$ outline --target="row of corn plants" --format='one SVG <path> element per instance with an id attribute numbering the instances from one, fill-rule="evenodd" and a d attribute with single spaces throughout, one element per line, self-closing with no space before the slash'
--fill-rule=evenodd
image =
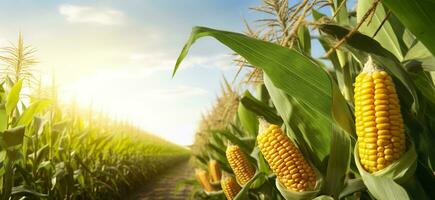
<path id="1" fill-rule="evenodd" d="M 202 37 L 212 37 L 238 54 L 237 62 L 252 71 L 249 77 L 251 83 L 236 102 L 238 106 L 232 119 L 219 126 L 210 126 L 196 139 L 202 139 L 193 153 L 195 162 L 198 167 L 195 174 L 196 181 L 185 180 L 197 186 L 193 194 L 193 198 L 202 199 L 378 199 L 384 200 L 399 199 L 435 199 L 433 187 L 435 183 L 435 150 L 432 146 L 435 142 L 435 89 L 434 72 L 435 38 L 428 36 L 435 33 L 433 24 L 435 4 L 431 1 L 385 0 L 365 0 L 356 2 L 355 9 L 348 9 L 345 0 L 322 1 L 308 0 L 292 3 L 285 0 L 264 0 L 264 4 L 253 9 L 273 16 L 259 21 L 262 27 L 257 31 L 247 25 L 247 32 L 243 34 L 202 27 L 194 28 L 176 63 L 174 74 L 196 40 Z M 319 58 L 312 57 L 311 42 L 316 39 L 324 49 L 325 55 Z M 330 16 L 324 13 L 325 9 L 329 9 Z"/>
<path id="2" fill-rule="evenodd" d="M 127 123 L 113 120 L 91 112 L 82 112 L 74 106 L 59 105 L 55 99 L 45 98 L 38 95 L 25 95 L 23 81 L 6 78 L 0 85 L 0 199 L 123 199 L 128 193 L 154 176 L 161 170 L 187 158 L 189 153 L 187 149 L 168 142 L 147 133 Z"/>

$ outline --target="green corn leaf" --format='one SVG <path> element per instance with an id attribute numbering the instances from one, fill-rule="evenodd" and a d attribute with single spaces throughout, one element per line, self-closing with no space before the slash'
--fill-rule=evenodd
<path id="1" fill-rule="evenodd" d="M 320 195 L 322 196 L 319 196 L 313 199 L 314 200 L 334 200 L 334 198 L 330 196 L 324 195 Z"/>
<path id="2" fill-rule="evenodd" d="M 333 6 L 332 4 L 333 10 L 334 12 L 338 12 L 336 17 L 335 18 L 335 19 L 339 24 L 344 25 L 349 25 L 350 23 L 349 18 L 349 14 L 347 8 L 345 3 L 339 11 L 338 9 L 339 7 L 345 0 L 333 0 Z"/>
<path id="3" fill-rule="evenodd" d="M 435 53 L 435 39 L 434 41 L 435 29 L 435 13 L 433 12 L 435 8 L 435 2 L 431 0 L 420 0 L 416 1 L 404 0 L 382 0 L 383 5 L 384 5 L 393 12 L 396 17 L 400 20 L 400 22 L 406 26 L 434 55 Z"/>
<path id="4" fill-rule="evenodd" d="M 262 102 L 266 104 L 268 104 L 270 100 L 270 96 L 264 84 L 259 84 L 256 89 L 256 99 L 258 99 Z"/>
<path id="5" fill-rule="evenodd" d="M 216 134 L 220 134 L 224 136 L 227 139 L 233 144 L 239 146 L 245 153 L 249 154 L 252 148 L 244 142 L 239 138 L 232 133 L 227 130 L 212 130 L 211 133 Z"/>
<path id="6" fill-rule="evenodd" d="M 38 101 L 33 103 L 23 112 L 18 121 L 17 125 L 22 125 L 26 126 L 30 124 L 34 116 L 38 113 L 42 111 L 50 105 L 52 104 L 50 100 L 40 100 Z"/>
<path id="7" fill-rule="evenodd" d="M 421 42 L 417 42 L 412 46 L 406 54 L 404 59 L 406 64 L 409 71 L 416 71 L 422 68 L 423 70 L 428 71 L 435 71 L 435 58 L 431 53 Z"/>
<path id="8" fill-rule="evenodd" d="M 321 161 L 329 154 L 330 144 L 330 125 L 328 121 L 323 121 L 319 119 L 315 120 L 316 116 L 305 115 L 307 112 L 293 105 L 289 96 L 283 91 L 275 86 L 267 75 L 264 75 L 264 81 L 273 102 L 285 125 L 287 134 L 292 138 L 304 155 L 309 156 L 309 159 L 318 167 Z M 303 131 L 299 130 L 303 124 L 305 118 L 314 120 L 312 124 L 305 124 L 306 126 L 310 126 L 312 131 Z"/>
<path id="9" fill-rule="evenodd" d="M 7 148 L 18 145 L 22 144 L 24 136 L 25 131 L 25 127 L 21 126 L 19 127 L 18 127 L 6 130 L 1 133 L 0 134 L 0 144 L 1 144 L 3 148 Z"/>
<path id="10" fill-rule="evenodd" d="M 374 38 L 377 41 L 386 49 L 395 55 L 400 61 L 403 60 L 403 55 L 399 41 L 389 20 L 385 21 L 381 28 L 382 21 L 388 16 L 382 4 L 378 4 L 375 10 L 375 12 L 371 18 L 370 23 L 368 19 L 363 23 L 359 29 L 360 32 L 369 36 L 372 37 L 380 26 L 379 30 Z M 362 1 L 358 1 L 357 14 L 357 21 L 361 21 L 362 16 L 364 15 L 372 4 L 374 0 L 364 0 Z"/>
<path id="11" fill-rule="evenodd" d="M 307 55 L 311 55 L 311 38 L 310 33 L 308 29 L 305 25 L 301 25 L 298 29 L 297 34 L 298 38 L 297 36 L 299 42 L 298 43 L 300 47 L 301 50 L 302 48 L 302 52 L 303 52 Z"/>
<path id="12" fill-rule="evenodd" d="M 276 113 L 272 108 L 260 101 L 255 98 L 248 92 L 244 95 L 240 101 L 244 108 L 249 110 L 262 117 L 267 121 L 270 123 L 276 124 L 278 125 L 282 124 L 282 120 Z M 257 119 L 256 128 L 257 134 L 258 132 L 258 121 Z"/>
<path id="13" fill-rule="evenodd" d="M 263 173 L 267 175 L 271 173 L 271 170 L 268 165 L 267 162 L 261 153 L 258 147 L 255 147 L 252 153 L 251 152 L 251 157 L 255 158 L 257 162 L 257 167 L 258 171 Z"/>
<path id="14" fill-rule="evenodd" d="M 340 193 L 343 189 L 345 184 L 345 180 L 348 170 L 351 158 L 351 146 L 350 137 L 337 128 L 334 128 L 332 132 L 331 144 L 331 148 L 330 153 L 328 160 L 327 172 L 324 180 L 325 182 L 325 186 L 324 191 L 334 197 L 338 197 Z"/>
<path id="15" fill-rule="evenodd" d="M 183 59 L 184 59 L 193 43 L 199 38 L 206 36 L 213 37 L 233 50 L 245 58 L 251 64 L 262 69 L 271 79 L 274 85 L 298 100 L 304 106 L 308 107 L 317 114 L 320 120 L 328 120 L 334 122 L 330 113 L 331 105 L 331 88 L 328 75 L 324 68 L 318 63 L 310 58 L 306 57 L 296 50 L 285 48 L 275 44 L 251 38 L 241 34 L 202 27 L 195 27 L 193 30 L 189 39 L 181 52 L 174 68 L 173 75 L 175 74 Z"/>
<path id="16" fill-rule="evenodd" d="M 7 127 L 8 121 L 8 116 L 5 108 L 5 104 L 1 104 L 0 107 L 0 131 L 4 131 Z"/>
<path id="17" fill-rule="evenodd" d="M 238 107 L 238 116 L 240 120 L 240 122 L 242 126 L 250 136 L 256 136 L 258 133 L 258 120 L 256 115 L 243 104 L 243 99 L 242 99 Z M 250 94 L 248 90 L 245 94 L 245 97 L 251 97 L 253 98 L 251 94 Z"/>
<path id="18" fill-rule="evenodd" d="M 20 80 L 16 83 L 15 83 L 11 89 L 11 90 L 8 95 L 6 104 L 5 106 L 7 115 L 10 116 L 15 108 L 19 100 L 20 93 L 22 88 L 22 80 Z"/>
<path id="19" fill-rule="evenodd" d="M 345 197 L 353 194 L 359 191 L 367 190 L 366 189 L 366 187 L 362 179 L 357 178 L 359 179 L 353 179 L 347 180 L 345 186 L 341 192 L 340 191 L 339 199 L 343 199 Z"/>
<path id="20" fill-rule="evenodd" d="M 255 181 L 256 181 L 261 178 L 264 178 L 264 174 L 260 172 L 257 172 L 251 179 L 250 181 L 243 186 L 242 190 L 238 193 L 234 199 L 235 200 L 246 200 L 248 197 L 248 193 L 251 188 L 251 185 L 253 185 Z"/>

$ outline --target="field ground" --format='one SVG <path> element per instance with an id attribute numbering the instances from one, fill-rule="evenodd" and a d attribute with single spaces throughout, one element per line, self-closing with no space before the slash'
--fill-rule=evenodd
<path id="1" fill-rule="evenodd" d="M 127 199 L 132 200 L 181 200 L 188 199 L 190 191 L 190 188 L 185 188 L 180 191 L 175 191 L 176 186 L 177 182 L 181 180 L 190 179 L 193 175 L 193 168 L 189 165 L 188 160 L 179 163 L 173 166 L 165 171 L 161 172 L 160 176 L 153 179 L 133 193 L 134 194 Z"/>

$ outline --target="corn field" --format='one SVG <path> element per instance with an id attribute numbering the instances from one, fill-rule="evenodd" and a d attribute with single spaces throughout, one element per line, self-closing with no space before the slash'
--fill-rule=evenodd
<path id="1" fill-rule="evenodd" d="M 18 43 L 14 46 L 4 48 L 6 54 L 0 58 L 7 66 L 4 78 L 0 85 L 0 175 L 1 199 L 121 199 L 133 189 L 148 181 L 162 170 L 188 157 L 189 151 L 185 148 L 171 143 L 145 132 L 125 121 L 115 120 L 98 113 L 78 108 L 75 104 L 69 105 L 59 104 L 56 95 L 56 88 L 44 89 L 35 84 L 30 66 L 36 62 L 31 49 L 23 44 L 23 40 L 20 33 Z"/>
<path id="2" fill-rule="evenodd" d="M 435 32 L 434 16 L 435 1 L 394 0 L 366 0 L 362 1 L 328 0 L 304 0 L 298 1 L 276 0 L 264 0 L 260 6 L 250 8 L 264 16 L 253 24 L 246 22 L 246 30 L 244 34 L 203 27 L 194 27 L 178 58 L 173 72 L 174 76 L 193 45 L 199 38 L 210 37 L 234 51 L 234 63 L 242 70 L 248 71 L 242 82 L 232 85 L 225 79 L 222 92 L 215 105 L 203 118 L 198 127 L 195 143 L 192 148 L 192 161 L 197 168 L 191 180 L 185 180 L 184 184 L 193 186 L 192 199 L 318 199 L 378 199 L 382 200 L 435 199 L 435 148 L 435 83 L 434 78 Z M 323 56 L 315 56 L 313 48 L 315 42 L 323 49 Z"/>

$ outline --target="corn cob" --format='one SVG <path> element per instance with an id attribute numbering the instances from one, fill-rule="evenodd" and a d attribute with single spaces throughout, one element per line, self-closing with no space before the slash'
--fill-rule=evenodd
<path id="1" fill-rule="evenodd" d="M 236 176 L 237 180 L 241 185 L 245 185 L 255 174 L 256 170 L 252 164 L 249 161 L 246 156 L 237 145 L 229 145 L 227 148 L 226 152 L 226 156 L 229 163 L 233 171 Z"/>
<path id="2" fill-rule="evenodd" d="M 195 177 L 202 187 L 206 192 L 210 192 L 215 191 L 214 187 L 211 185 L 209 176 L 206 170 L 200 169 L 196 169 L 195 172 Z"/>
<path id="3" fill-rule="evenodd" d="M 241 188 L 234 178 L 235 177 L 229 176 L 225 177 L 221 180 L 221 186 L 224 193 L 227 199 L 230 200 L 234 199 L 234 197 L 238 194 L 241 189 Z"/>
<path id="4" fill-rule="evenodd" d="M 315 172 L 308 162 L 304 158 L 302 154 L 288 137 L 285 135 L 280 127 L 276 125 L 270 125 L 264 132 L 257 137 L 258 146 L 261 152 L 264 156 L 270 167 L 277 177 L 280 182 L 287 189 L 300 192 L 305 191 L 313 190 L 316 183 L 316 176 Z"/>
<path id="5" fill-rule="evenodd" d="M 212 182 L 219 182 L 221 178 L 221 173 L 220 169 L 219 164 L 216 160 L 213 159 L 209 161 L 208 166 L 208 167 Z"/>
<path id="6" fill-rule="evenodd" d="M 358 138 L 358 149 L 361 165 L 368 171 L 372 173 L 381 170 L 399 158 L 404 153 L 406 149 L 404 129 L 402 116 L 400 110 L 400 106 L 394 83 L 392 79 L 387 72 L 378 69 L 374 64 L 370 57 L 362 72 L 356 78 L 354 86 L 355 96 L 355 105 L 356 131 Z"/>

